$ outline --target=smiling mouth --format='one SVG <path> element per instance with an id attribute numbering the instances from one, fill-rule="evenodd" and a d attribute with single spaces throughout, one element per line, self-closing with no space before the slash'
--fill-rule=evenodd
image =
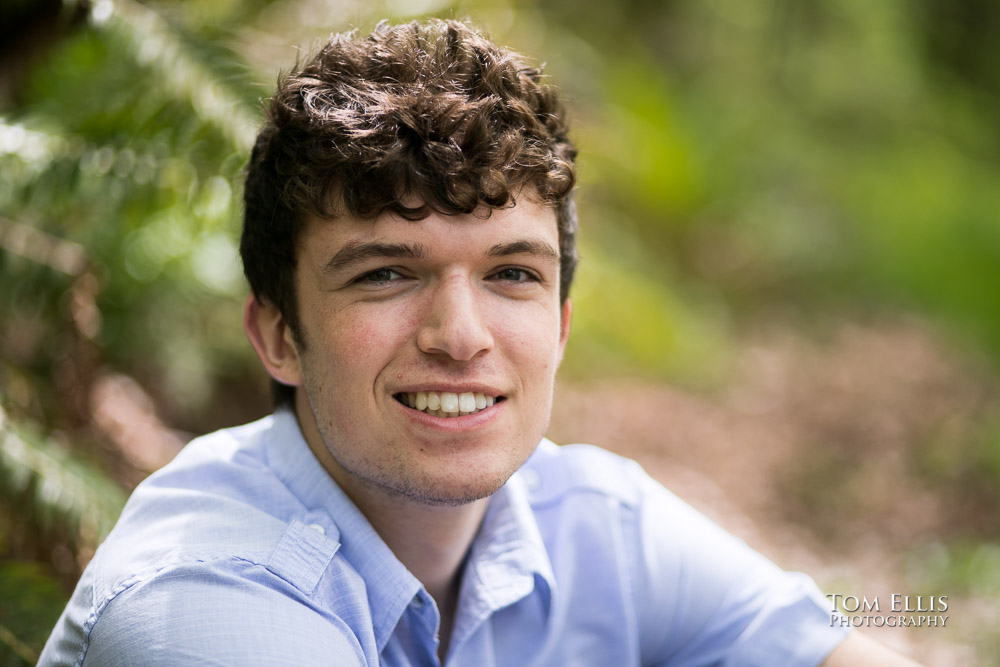
<path id="1" fill-rule="evenodd" d="M 497 397 L 489 396 L 482 393 L 465 392 L 461 393 L 441 392 L 427 391 L 429 392 L 403 393 L 394 394 L 394 398 L 403 405 L 415 410 L 434 416 L 448 418 L 470 415 L 487 409 L 497 403 L 505 400 L 503 396 Z"/>

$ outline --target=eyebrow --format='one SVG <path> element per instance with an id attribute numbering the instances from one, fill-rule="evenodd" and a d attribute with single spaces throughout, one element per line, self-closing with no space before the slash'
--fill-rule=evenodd
<path id="1" fill-rule="evenodd" d="M 409 244 L 378 242 L 351 241 L 344 245 L 327 263 L 322 270 L 324 274 L 335 274 L 347 270 L 356 265 L 373 258 L 393 258 L 422 259 L 426 254 L 426 247 L 421 244 Z"/>
<path id="2" fill-rule="evenodd" d="M 349 241 L 327 263 L 322 270 L 324 274 L 331 275 L 346 271 L 352 267 L 374 258 L 389 258 L 422 259 L 427 255 L 427 247 L 422 244 L 391 243 L 376 241 Z M 548 242 L 537 239 L 520 239 L 507 243 L 493 245 L 484 253 L 489 257 L 503 257 L 522 254 L 528 254 L 559 262 L 559 254 Z"/>
<path id="3" fill-rule="evenodd" d="M 525 254 L 534 255 L 546 259 L 550 259 L 555 261 L 559 261 L 560 257 L 558 252 L 546 241 L 535 239 L 521 239 L 512 242 L 494 245 L 485 254 L 490 257 L 503 257 L 512 255 Z"/>

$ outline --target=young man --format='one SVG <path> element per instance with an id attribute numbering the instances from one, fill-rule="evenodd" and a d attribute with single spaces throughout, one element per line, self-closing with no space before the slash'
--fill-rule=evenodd
<path id="1" fill-rule="evenodd" d="M 590 446 L 558 447 L 543 439 L 550 414 L 554 379 L 570 329 L 569 289 L 575 265 L 574 157 L 561 105 L 539 71 L 459 22 L 432 21 L 395 27 L 381 24 L 370 37 L 340 36 L 282 81 L 249 163 L 241 254 L 253 293 L 246 301 L 244 329 L 275 384 L 277 412 L 265 420 L 200 438 L 136 490 L 118 525 L 94 558 L 44 652 L 41 664 L 536 665 L 771 665 L 892 664 L 893 656 L 831 624 L 829 605 L 806 576 L 785 573 L 679 501 L 630 462 Z"/>

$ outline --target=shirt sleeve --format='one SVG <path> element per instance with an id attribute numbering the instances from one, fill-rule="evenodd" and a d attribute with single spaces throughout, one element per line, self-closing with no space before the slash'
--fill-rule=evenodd
<path id="1" fill-rule="evenodd" d="M 812 580 L 804 574 L 785 572 L 689 506 L 639 470 L 642 501 L 638 517 L 639 561 L 636 585 L 642 665 L 715 665 L 740 666 L 819 665 L 846 635 L 846 629 L 831 626 L 831 608 Z"/>
<path id="2" fill-rule="evenodd" d="M 360 646 L 349 628 L 336 617 L 325 616 L 279 591 L 233 575 L 198 567 L 183 567 L 159 574 L 150 580 L 130 587 L 108 603 L 91 631 L 83 665 L 117 666 L 180 665 L 184 664 L 260 666 L 279 665 L 331 665 L 359 666 L 367 664 Z"/>

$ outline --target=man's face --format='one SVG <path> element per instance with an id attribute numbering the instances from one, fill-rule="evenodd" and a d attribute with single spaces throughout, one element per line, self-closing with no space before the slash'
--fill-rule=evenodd
<path id="1" fill-rule="evenodd" d="M 432 215 L 414 223 L 388 213 L 372 221 L 341 217 L 335 221 L 309 220 L 300 237 L 296 282 L 302 341 L 297 347 L 301 384 L 296 408 L 307 439 L 335 480 L 352 496 L 376 489 L 431 504 L 459 504 L 482 498 L 496 491 L 529 456 L 543 435 L 550 416 L 554 378 L 568 334 L 569 307 L 559 303 L 559 266 L 556 212 L 523 198 L 515 207 L 496 211 L 489 217 Z"/>

